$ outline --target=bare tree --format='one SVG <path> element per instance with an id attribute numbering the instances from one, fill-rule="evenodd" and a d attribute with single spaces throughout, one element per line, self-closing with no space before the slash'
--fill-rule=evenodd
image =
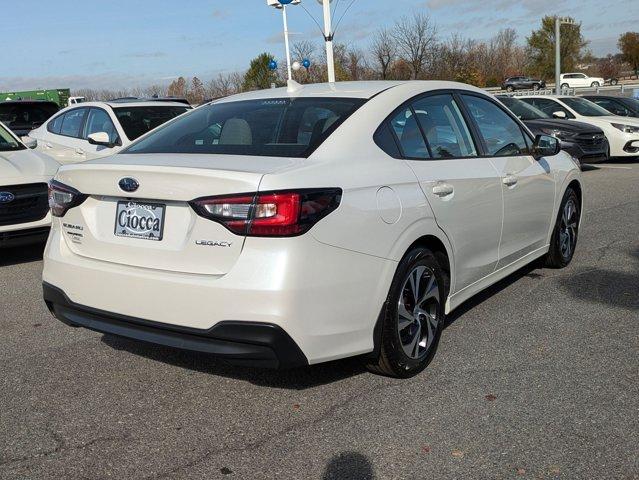
<path id="1" fill-rule="evenodd" d="M 293 59 L 301 62 L 302 60 L 307 59 L 311 61 L 311 63 L 314 61 L 316 52 L 317 51 L 316 44 L 311 41 L 307 40 L 302 40 L 304 41 L 295 42 L 292 47 L 291 51 Z"/>
<path id="2" fill-rule="evenodd" d="M 224 97 L 241 92 L 241 87 L 244 81 L 244 76 L 236 71 L 232 73 L 221 73 L 207 83 L 206 93 L 207 97 L 213 99 Z"/>
<path id="3" fill-rule="evenodd" d="M 391 32 L 387 28 L 382 28 L 375 33 L 371 47 L 371 52 L 376 64 L 380 68 L 381 78 L 385 80 L 388 78 L 390 68 L 397 55 L 397 44 Z"/>
<path id="4" fill-rule="evenodd" d="M 401 58 L 410 65 L 412 72 L 412 78 L 417 79 L 421 77 L 425 70 L 430 59 L 433 59 L 432 50 L 437 42 L 437 28 L 428 15 L 416 12 L 411 16 L 404 16 L 397 21 L 392 32 L 394 38 Z"/>
<path id="5" fill-rule="evenodd" d="M 184 77 L 180 76 L 179 78 L 175 80 L 170 84 L 168 88 L 168 92 L 167 92 L 169 96 L 179 97 L 181 98 L 186 97 L 187 93 L 187 82 Z"/>

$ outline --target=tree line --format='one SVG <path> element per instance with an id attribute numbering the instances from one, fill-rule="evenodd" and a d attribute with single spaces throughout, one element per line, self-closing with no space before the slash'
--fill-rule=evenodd
<path id="1" fill-rule="evenodd" d="M 392 26 L 381 28 L 374 33 L 364 50 L 355 45 L 335 44 L 335 67 L 337 81 L 358 80 L 402 80 L 419 79 L 452 80 L 484 87 L 498 86 L 506 77 L 525 74 L 551 80 L 554 75 L 555 36 L 554 17 L 544 17 L 539 28 L 535 30 L 521 44 L 514 29 L 503 29 L 490 39 L 481 41 L 464 37 L 458 33 L 445 36 L 427 13 L 416 12 L 398 19 Z M 190 78 L 179 77 L 168 85 L 155 85 L 118 91 L 85 89 L 73 92 L 90 100 L 133 96 L 137 97 L 166 96 L 184 97 L 195 104 L 240 92 L 284 85 L 286 77 L 286 61 L 279 61 L 279 70 L 271 71 L 268 65 L 273 56 L 268 53 L 262 53 L 253 59 L 245 72 L 221 73 L 206 82 L 197 77 Z M 588 42 L 583 36 L 580 23 L 561 26 L 562 73 L 580 69 L 608 78 L 617 77 L 625 70 L 633 69 L 634 75 L 639 75 L 639 32 L 627 32 L 619 37 L 618 46 L 621 53 L 597 60 L 588 49 Z M 305 40 L 292 44 L 292 60 L 310 59 L 311 67 L 294 71 L 294 79 L 301 83 L 314 83 L 326 81 L 327 75 L 323 44 Z"/>

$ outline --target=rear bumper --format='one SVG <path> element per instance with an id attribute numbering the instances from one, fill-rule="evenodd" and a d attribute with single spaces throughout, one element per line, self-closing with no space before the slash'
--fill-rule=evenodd
<path id="1" fill-rule="evenodd" d="M 205 330 L 163 324 L 103 311 L 76 304 L 70 300 L 62 290 L 45 282 L 43 286 L 43 296 L 48 308 L 57 319 L 72 327 L 82 327 L 99 332 L 181 349 L 206 353 L 225 359 L 231 363 L 249 366 L 284 369 L 308 365 L 308 360 L 298 346 L 286 332 L 278 326 L 264 323 L 223 321 L 217 324 L 211 329 Z"/>
<path id="2" fill-rule="evenodd" d="M 10 231 L 0 231 L 0 248 L 8 248 L 45 242 L 49 234 L 50 228 L 48 227 L 41 227 L 18 230 Z"/>
<path id="3" fill-rule="evenodd" d="M 310 365 L 371 352 L 373 348 L 373 329 L 397 266 L 396 262 L 322 244 L 311 235 L 281 239 L 247 238 L 242 253 L 230 270 L 224 275 L 190 274 L 143 268 L 97 260 L 77 255 L 71 250 L 56 218 L 44 255 L 43 281 L 62 290 L 72 303 L 131 319 L 146 319 L 168 330 L 195 333 L 214 332 L 217 325 L 229 321 L 275 325 L 282 329 L 299 347 Z M 150 249 L 145 255 L 158 255 Z"/>

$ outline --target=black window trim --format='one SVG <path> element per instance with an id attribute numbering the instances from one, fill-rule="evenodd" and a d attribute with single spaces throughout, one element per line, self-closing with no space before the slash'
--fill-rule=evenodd
<path id="1" fill-rule="evenodd" d="M 523 137 L 530 139 L 530 145 L 534 144 L 535 138 L 521 120 L 519 119 L 503 105 L 490 96 L 475 91 L 459 89 L 438 89 L 416 95 L 405 101 L 391 112 L 380 124 L 373 135 L 373 140 L 385 126 L 389 129 L 400 154 L 399 158 L 384 150 L 375 142 L 379 149 L 391 157 L 400 160 L 423 161 L 429 162 L 436 161 L 461 160 L 468 159 L 499 158 L 494 155 L 489 155 L 483 138 L 476 122 L 468 110 L 462 95 L 476 96 L 492 103 L 504 112 L 519 126 Z M 420 158 L 406 156 L 396 133 L 392 127 L 391 120 L 401 112 L 410 109 L 414 116 L 412 104 L 424 98 L 446 94 L 453 97 L 469 130 L 477 155 L 440 158 Z M 430 154 L 430 146 L 418 121 L 418 125 Z M 533 157 L 531 152 L 514 155 L 508 155 L 514 157 Z"/>

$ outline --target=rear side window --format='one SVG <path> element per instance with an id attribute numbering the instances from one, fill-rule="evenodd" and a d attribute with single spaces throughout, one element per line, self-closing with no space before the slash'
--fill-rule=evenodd
<path id="1" fill-rule="evenodd" d="M 450 94 L 445 94 L 425 97 L 413 103 L 413 109 L 430 148 L 431 156 L 436 159 L 467 157 L 477 156 L 477 152 L 468 128 L 456 103 Z"/>
<path id="2" fill-rule="evenodd" d="M 374 140 L 377 145 L 385 152 L 391 157 L 401 159 L 402 157 L 401 153 L 397 145 L 397 143 L 390 129 L 388 122 L 384 122 L 374 135 Z"/>
<path id="3" fill-rule="evenodd" d="M 227 102 L 202 106 L 152 133 L 127 149 L 127 153 L 191 153 L 291 157 L 308 157 L 343 122 L 364 103 L 364 99 L 340 98 L 272 98 L 268 99 Z"/>
<path id="4" fill-rule="evenodd" d="M 427 159 L 431 157 L 427 147 L 416 117 L 410 107 L 401 110 L 395 117 L 391 119 L 391 126 L 400 144 L 403 155 L 408 158 L 419 159 Z"/>
<path id="5" fill-rule="evenodd" d="M 58 116 L 52 120 L 47 124 L 47 130 L 52 133 L 56 134 L 60 134 L 60 131 L 62 123 L 64 118 L 64 114 Z"/>
<path id="6" fill-rule="evenodd" d="M 511 156 L 523 154 L 528 154 L 528 147 L 521 128 L 519 124 L 499 107 L 490 101 L 479 97 L 468 95 L 463 95 L 464 101 L 476 123 L 483 138 L 487 149 L 486 154 L 490 156 Z"/>
<path id="7" fill-rule="evenodd" d="M 82 126 L 86 110 L 87 109 L 82 108 L 69 111 L 64 114 L 60 130 L 60 134 L 66 136 L 80 138 L 80 129 Z"/>

